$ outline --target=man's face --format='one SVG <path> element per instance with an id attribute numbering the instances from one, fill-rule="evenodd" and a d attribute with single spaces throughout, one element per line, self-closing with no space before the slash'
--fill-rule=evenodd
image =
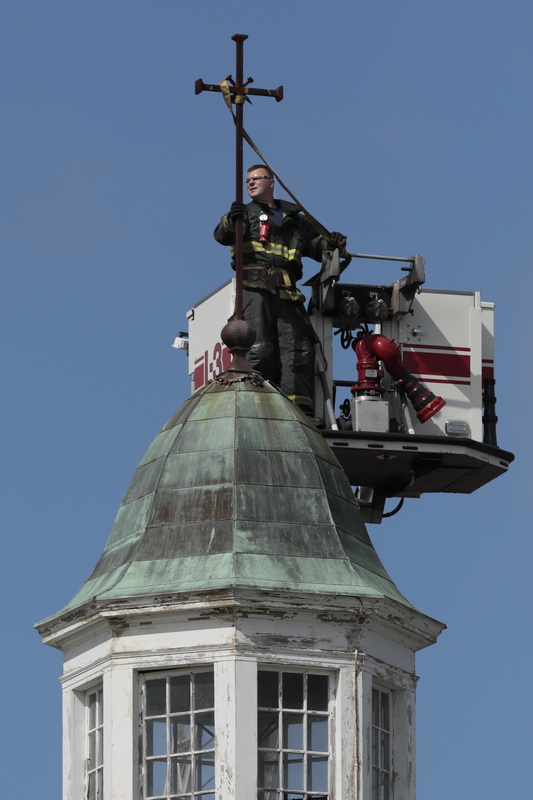
<path id="1" fill-rule="evenodd" d="M 270 204 L 273 199 L 274 180 L 269 175 L 267 171 L 261 168 L 257 168 L 247 172 L 246 182 L 247 190 L 249 195 L 252 200 L 264 202 Z"/>

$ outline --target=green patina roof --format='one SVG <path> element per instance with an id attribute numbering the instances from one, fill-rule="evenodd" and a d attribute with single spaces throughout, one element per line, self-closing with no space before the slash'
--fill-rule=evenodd
<path id="1" fill-rule="evenodd" d="M 397 589 L 374 551 L 347 478 L 322 436 L 290 401 L 268 383 L 258 387 L 246 380 L 222 386 L 213 382 L 186 401 L 157 435 L 139 464 L 119 509 L 113 528 L 95 569 L 71 602 L 55 618 L 95 600 L 101 603 L 156 594 L 186 593 L 235 587 L 389 598 L 410 605 Z"/>

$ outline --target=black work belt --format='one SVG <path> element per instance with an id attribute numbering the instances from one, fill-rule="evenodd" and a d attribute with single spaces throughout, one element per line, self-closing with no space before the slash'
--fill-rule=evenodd
<path id="1" fill-rule="evenodd" d="M 268 288 L 280 287 L 289 288 L 295 288 L 295 282 L 291 275 L 285 270 L 278 268 L 273 269 L 267 268 L 258 265 L 243 267 L 243 280 L 253 282 L 261 282 Z"/>

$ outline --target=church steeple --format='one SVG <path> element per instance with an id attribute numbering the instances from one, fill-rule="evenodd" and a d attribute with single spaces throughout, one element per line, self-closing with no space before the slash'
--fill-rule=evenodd
<path id="1" fill-rule="evenodd" d="M 68 606 L 37 625 L 46 642 L 64 650 L 66 784 L 64 800 L 122 798 L 201 798 L 208 800 L 364 799 L 385 798 L 394 781 L 398 798 L 414 799 L 413 763 L 414 652 L 434 642 L 443 626 L 417 611 L 397 589 L 373 548 L 349 484 L 325 440 L 300 411 L 270 384 L 231 370 L 186 401 L 155 438 L 138 467 L 122 503 L 109 538 L 94 571 Z"/>

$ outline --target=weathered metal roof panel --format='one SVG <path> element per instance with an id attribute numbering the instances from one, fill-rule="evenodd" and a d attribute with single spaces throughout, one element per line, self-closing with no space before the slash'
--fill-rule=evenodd
<path id="1" fill-rule="evenodd" d="M 211 420 L 219 418 L 234 418 L 237 414 L 237 396 L 235 392 L 231 391 L 215 393 L 204 395 L 202 402 L 197 404 L 188 417 L 188 422 Z"/>
<path id="2" fill-rule="evenodd" d="M 350 561 L 357 569 L 362 568 L 380 577 L 390 580 L 389 576 L 370 541 L 364 542 L 358 537 L 351 533 L 337 529 L 337 533 L 343 550 L 348 557 Z"/>
<path id="3" fill-rule="evenodd" d="M 294 406 L 289 406 L 285 403 L 280 403 L 278 394 L 272 393 L 259 393 L 250 389 L 247 391 L 241 391 L 236 394 L 237 408 L 237 415 L 240 417 L 247 417 L 258 420 L 262 419 L 267 420 L 286 420 L 293 421 L 295 417 Z"/>
<path id="4" fill-rule="evenodd" d="M 284 523 L 299 522 L 305 524 L 314 524 L 318 522 L 330 522 L 331 518 L 328 506 L 326 493 L 322 490 L 295 487 L 273 486 L 260 487 L 238 484 L 236 488 L 236 502 L 237 512 L 240 519 L 259 521 L 272 521 L 280 524 Z"/>
<path id="5" fill-rule="evenodd" d="M 179 433 L 182 427 L 182 423 L 179 423 L 172 428 L 160 431 L 146 452 L 139 464 L 141 466 L 157 459 L 162 456 L 167 456 L 174 439 Z"/>
<path id="6" fill-rule="evenodd" d="M 254 586 L 265 589 L 274 588 L 282 590 L 318 593 L 327 593 L 369 596 L 376 596 L 372 574 L 362 570 L 355 570 L 349 561 L 344 559 L 304 558 L 282 556 L 264 555 L 246 555 L 236 554 L 235 559 L 235 571 L 241 586 Z M 387 594 L 382 592 L 383 596 L 391 596 L 391 587 L 387 587 Z M 371 579 L 367 583 L 364 578 L 367 574 Z M 405 597 L 401 600 L 405 605 Z"/>
<path id="7" fill-rule="evenodd" d="M 202 487 L 229 483 L 233 483 L 235 454 L 233 448 L 220 449 L 207 453 L 203 451 L 171 453 L 166 460 L 165 470 L 162 476 L 158 487 L 170 489 L 174 488 Z"/>
<path id="8" fill-rule="evenodd" d="M 228 519 L 215 522 L 204 522 L 188 524 L 165 525 L 149 529 L 136 551 L 132 560 L 139 561 L 144 561 L 164 559 L 177 559 L 226 553 L 232 553 L 234 543 L 232 521 Z"/>
<path id="9" fill-rule="evenodd" d="M 263 450 L 279 452 L 309 452 L 309 445 L 301 425 L 295 424 L 295 420 L 271 420 L 240 417 L 236 435 L 236 448 L 240 450 L 244 449 L 251 450 Z"/>
<path id="10" fill-rule="evenodd" d="M 321 558 L 329 558 L 342 557 L 342 547 L 332 525 L 312 525 L 296 523 L 285 523 L 281 525 L 275 522 L 239 521 L 235 524 L 236 534 L 235 551 L 244 554 L 248 553 L 255 554 L 265 553 L 276 556 L 307 556 L 311 553 L 315 556 Z"/>
<path id="11" fill-rule="evenodd" d="M 235 477 L 238 484 L 244 483 L 262 486 L 283 486 L 287 487 L 304 486 L 311 488 L 322 488 L 323 480 L 316 464 L 316 457 L 310 452 L 278 452 L 270 450 L 251 450 L 241 449 L 235 464 Z"/>
<path id="12" fill-rule="evenodd" d="M 176 428 L 181 423 L 187 420 L 197 404 L 202 398 L 201 394 L 197 393 L 186 400 L 169 419 L 162 428 L 162 432 L 168 430 Z"/>
<path id="13" fill-rule="evenodd" d="M 153 492 L 166 465 L 166 460 L 163 456 L 156 460 L 142 465 L 137 468 L 123 500 L 123 504 L 127 504 Z"/>
<path id="14" fill-rule="evenodd" d="M 323 437 L 291 402 L 268 383 L 258 387 L 246 380 L 221 385 L 213 382 L 186 401 L 157 435 L 139 465 L 119 509 L 111 534 L 93 573 L 68 606 L 51 620 L 91 601 L 103 602 L 157 594 L 200 592 L 213 589 L 243 587 L 390 598 L 409 605 L 395 587 L 374 550 L 347 479 Z"/>
<path id="15" fill-rule="evenodd" d="M 327 492 L 326 494 L 332 520 L 336 527 L 348 531 L 366 543 L 371 544 L 369 535 L 363 522 L 357 505 L 352 498 L 348 500 L 332 492 Z"/>
<path id="16" fill-rule="evenodd" d="M 234 513 L 233 499 L 234 489 L 232 484 L 217 486 L 195 487 L 181 489 L 162 489 L 158 491 L 153 507 L 149 523 L 153 525 L 177 522 L 181 524 L 210 520 L 231 519 Z"/>
<path id="17" fill-rule="evenodd" d="M 214 417 L 207 422 L 203 420 L 193 420 L 184 425 L 179 435 L 175 439 L 170 452 L 208 452 L 214 450 L 234 447 L 235 431 L 235 417 Z"/>
<path id="18" fill-rule="evenodd" d="M 340 466 L 324 460 L 318 456 L 313 457 L 319 471 L 321 480 L 325 488 L 329 491 L 352 502 L 354 498 L 353 490 L 347 480 L 344 472 Z"/>
<path id="19" fill-rule="evenodd" d="M 108 589 L 116 585 L 128 570 L 128 563 L 97 577 L 89 578 L 83 585 L 75 597 L 58 613 L 47 619 L 50 621 L 58 617 L 67 616 L 74 610 L 103 596 Z"/>
<path id="20" fill-rule="evenodd" d="M 180 592 L 186 593 L 224 588 L 227 586 L 227 576 L 233 574 L 234 555 L 230 553 L 215 554 L 206 559 L 204 555 L 177 559 L 153 560 L 133 563 L 119 582 L 97 596 L 100 602 L 113 599 L 143 596 L 157 594 L 175 594 L 178 585 Z"/>
<path id="21" fill-rule="evenodd" d="M 106 547 L 115 545 L 115 543 L 120 541 L 142 533 L 146 528 L 151 508 L 152 497 L 146 494 L 145 496 L 120 506 L 117 513 Z"/>
<path id="22" fill-rule="evenodd" d="M 134 560 L 140 542 L 142 542 L 145 531 L 143 528 L 142 535 L 138 532 L 133 533 L 129 536 L 125 536 L 119 540 L 111 544 L 108 542 L 93 571 L 90 576 L 90 580 L 104 575 Z"/>
<path id="23" fill-rule="evenodd" d="M 326 462 L 336 467 L 340 467 L 337 459 L 333 453 L 332 450 L 321 435 L 317 436 L 317 430 L 309 426 L 303 425 L 302 429 L 308 440 L 308 442 L 312 452 L 318 457 L 322 459 Z"/>

